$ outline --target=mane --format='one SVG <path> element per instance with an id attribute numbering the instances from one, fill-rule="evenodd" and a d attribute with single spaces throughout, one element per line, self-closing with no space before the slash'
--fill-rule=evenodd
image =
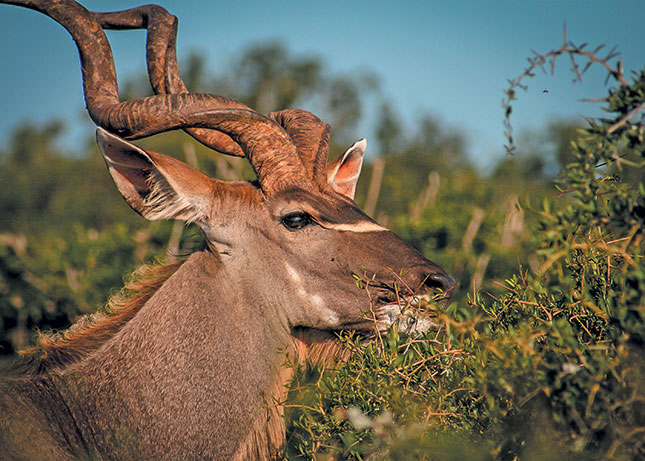
<path id="1" fill-rule="evenodd" d="M 83 316 L 77 322 L 67 329 L 59 332 L 39 332 L 35 346 L 19 352 L 27 361 L 28 370 L 40 374 L 81 360 L 99 348 L 120 331 L 123 326 L 136 315 L 141 308 L 178 269 L 184 261 L 165 264 L 150 264 L 142 266 L 133 272 L 128 283 L 116 294 L 110 298 L 104 308 L 94 313 Z"/>

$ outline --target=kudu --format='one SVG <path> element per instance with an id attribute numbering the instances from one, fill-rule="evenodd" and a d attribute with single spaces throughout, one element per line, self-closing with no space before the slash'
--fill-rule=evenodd
<path id="1" fill-rule="evenodd" d="M 284 368 L 285 354 L 301 358 L 322 345 L 333 343 L 333 331 L 352 330 L 372 335 L 393 325 L 401 308 L 415 298 L 440 292 L 447 298 L 455 283 L 443 270 L 361 212 L 353 200 L 366 142 L 359 141 L 337 160 L 327 166 L 329 126 L 304 110 L 285 110 L 264 116 L 235 101 L 217 95 L 189 93 L 180 78 L 175 52 L 176 18 L 159 6 L 149 5 L 115 13 L 92 13 L 71 0 L 3 0 L 39 11 L 59 22 L 72 35 L 80 54 L 87 109 L 98 126 L 97 141 L 114 182 L 129 205 L 147 220 L 177 219 L 195 223 L 203 230 L 207 249 L 193 253 L 182 262 L 153 269 L 131 288 L 132 296 L 109 303 L 106 313 L 86 317 L 63 333 L 43 338 L 40 347 L 41 360 L 37 372 L 0 380 L 0 457 L 11 459 L 188 459 L 267 459 L 279 452 L 285 438 L 281 404 L 290 372 Z M 174 158 L 145 150 L 127 141 L 174 129 L 183 129 L 204 144 L 224 154 L 246 156 L 256 174 L 256 182 L 225 182 L 210 178 Z M 147 28 L 147 66 L 155 96 L 119 103 L 112 53 L 103 29 L 127 29 Z"/>

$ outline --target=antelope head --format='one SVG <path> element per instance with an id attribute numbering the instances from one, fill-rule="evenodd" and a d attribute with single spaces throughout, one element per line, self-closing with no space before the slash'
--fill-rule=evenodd
<path id="1" fill-rule="evenodd" d="M 262 115 L 235 101 L 210 94 L 189 93 L 179 75 L 175 53 L 176 19 L 159 6 L 150 5 L 114 13 L 94 13 L 69 0 L 42 2 L 26 0 L 22 4 L 45 13 L 63 25 L 75 39 L 81 57 L 86 103 L 91 116 L 98 126 L 97 139 L 108 168 L 121 194 L 135 211 L 149 220 L 178 219 L 196 223 L 203 231 L 212 254 L 217 258 L 232 293 L 242 294 L 284 328 L 351 329 L 371 332 L 391 326 L 402 307 L 417 298 L 439 293 L 448 298 L 456 283 L 443 270 L 363 213 L 353 200 L 366 146 L 363 140 L 354 144 L 339 159 L 327 165 L 330 127 L 311 113 L 301 110 L 288 110 Z M 173 129 L 183 129 L 202 143 L 222 153 L 247 157 L 258 179 L 250 182 L 226 182 L 210 178 L 172 157 L 142 149 L 128 141 Z M 147 55 L 150 80 L 156 96 L 119 103 L 113 59 L 103 29 L 148 28 Z"/>
<path id="2" fill-rule="evenodd" d="M 255 120 L 240 125 L 239 132 L 252 141 L 271 139 L 271 144 L 248 156 L 268 171 L 257 170 L 259 180 L 252 182 L 226 182 L 210 178 L 174 158 L 144 150 L 100 128 L 97 133 L 98 143 L 115 183 L 132 208 L 148 219 L 179 219 L 196 223 L 203 231 L 209 247 L 227 273 L 231 292 L 251 292 L 251 301 L 286 328 L 347 329 L 370 331 L 387 328 L 394 322 L 401 307 L 417 297 L 440 291 L 447 297 L 455 284 L 441 268 L 426 259 L 395 235 L 366 216 L 352 200 L 365 148 L 365 141 L 356 142 L 339 160 L 320 170 L 318 178 L 300 162 L 302 156 L 282 128 L 268 121 L 260 124 Z M 239 138 L 245 152 L 250 147 Z"/>

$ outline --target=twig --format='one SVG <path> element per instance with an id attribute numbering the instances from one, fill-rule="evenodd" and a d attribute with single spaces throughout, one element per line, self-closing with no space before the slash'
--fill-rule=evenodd
<path id="1" fill-rule="evenodd" d="M 471 220 L 467 227 L 467 228 L 462 240 L 462 249 L 466 252 L 470 252 L 472 248 L 473 241 L 479 229 L 485 214 L 481 208 L 474 208 Z"/>
<path id="2" fill-rule="evenodd" d="M 505 95 L 502 101 L 505 117 L 504 121 L 505 135 L 507 142 L 504 149 L 511 155 L 515 150 L 512 125 L 510 120 L 512 112 L 512 101 L 516 99 L 516 89 L 520 88 L 527 92 L 528 86 L 521 82 L 527 77 L 535 76 L 534 70 L 539 67 L 546 73 L 545 64 L 549 63 L 551 75 L 554 71 L 557 58 L 564 54 L 569 55 L 575 77 L 573 81 L 574 84 L 580 81 L 585 73 L 594 62 L 600 64 L 608 71 L 607 82 L 611 76 L 622 86 L 627 86 L 628 83 L 624 75 L 620 53 L 615 52 L 615 47 L 603 58 L 596 55 L 605 47 L 601 45 L 591 51 L 583 50 L 587 43 L 577 46 L 567 39 L 566 22 L 563 31 L 563 41 L 560 48 L 541 54 L 533 50 L 534 57 L 528 58 L 529 65 L 518 77 L 512 80 L 508 79 L 509 87 L 504 91 Z M 576 54 L 588 60 L 587 64 L 581 69 L 575 59 Z M 618 58 L 615 68 L 610 65 L 609 61 L 614 58 Z M 610 132 L 618 128 L 627 121 L 621 120 Z M 626 117 L 628 119 L 635 114 L 635 110 Z"/>
<path id="3" fill-rule="evenodd" d="M 642 103 L 641 105 L 635 108 L 614 124 L 607 130 L 607 134 L 610 134 L 625 124 L 625 123 L 639 112 L 645 110 L 645 103 Z"/>

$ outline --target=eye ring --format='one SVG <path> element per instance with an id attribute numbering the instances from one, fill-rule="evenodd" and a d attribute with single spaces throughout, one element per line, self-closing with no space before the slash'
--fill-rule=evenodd
<path id="1" fill-rule="evenodd" d="M 309 214 L 302 212 L 294 212 L 296 213 L 291 213 L 283 217 L 281 220 L 282 225 L 286 228 L 291 231 L 299 230 L 315 222 Z"/>

